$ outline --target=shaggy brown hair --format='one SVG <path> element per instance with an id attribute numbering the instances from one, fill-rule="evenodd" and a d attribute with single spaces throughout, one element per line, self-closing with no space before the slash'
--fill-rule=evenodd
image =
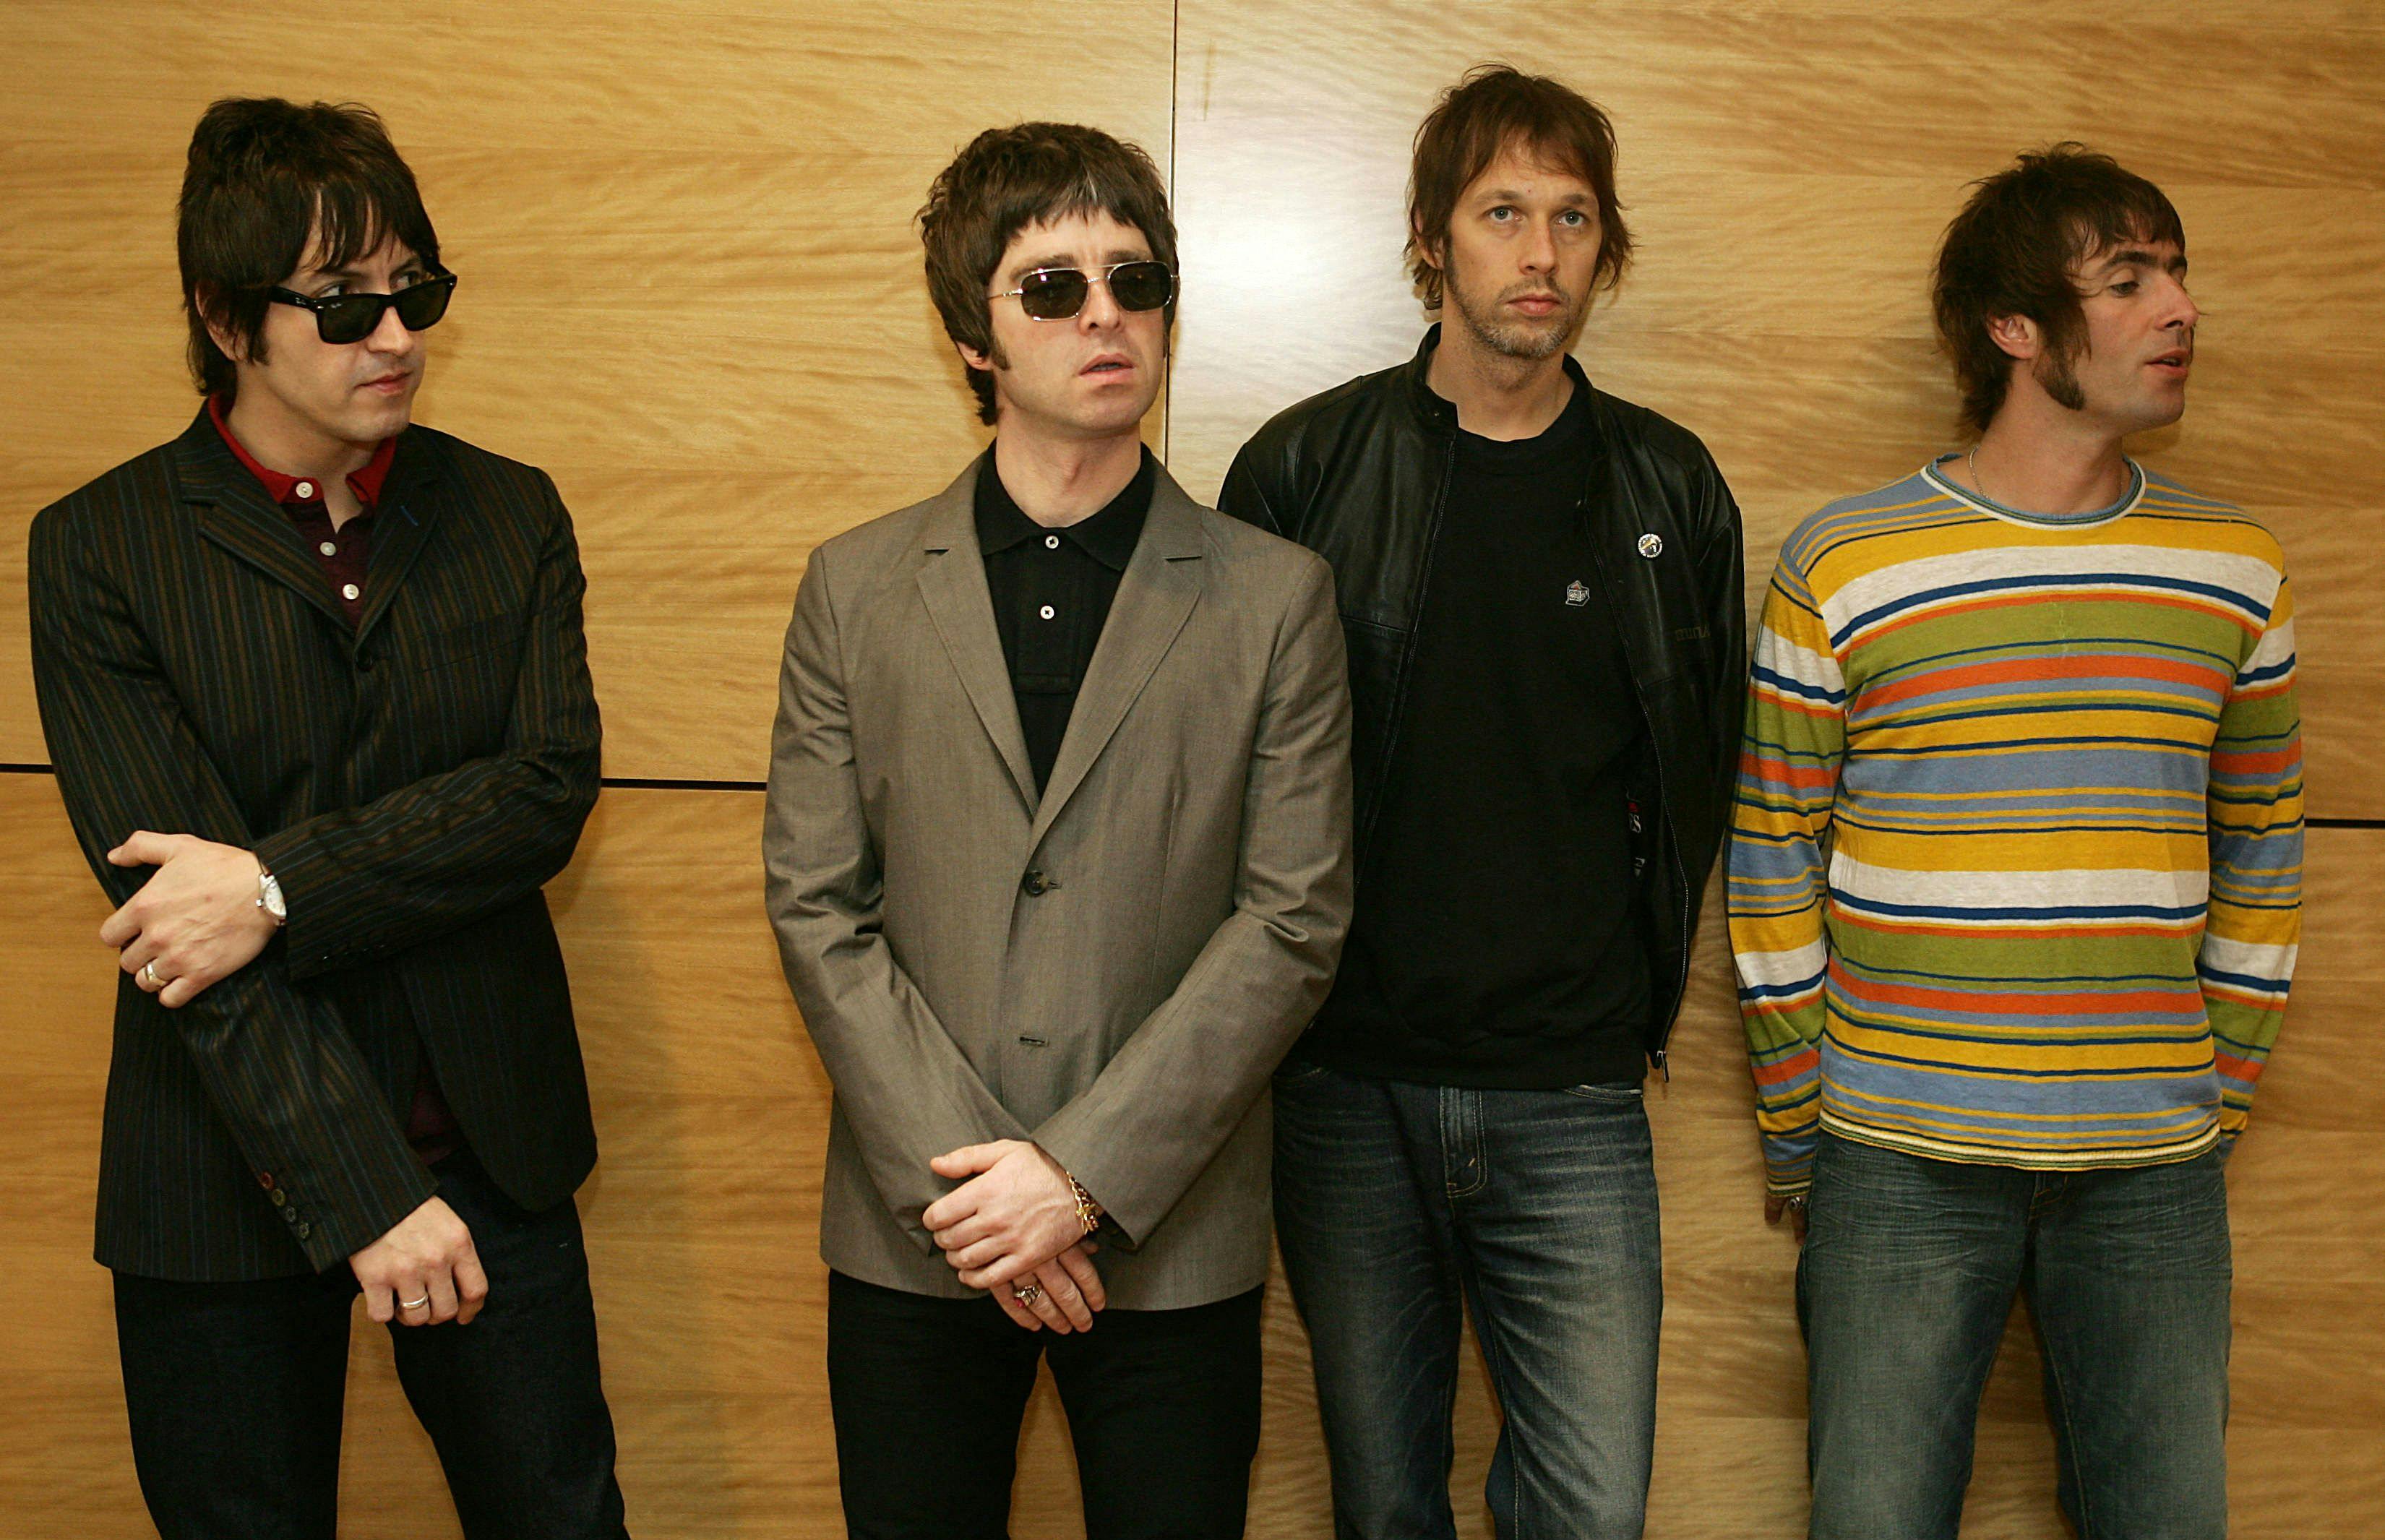
<path id="1" fill-rule="evenodd" d="M 1103 213 L 1141 232 L 1157 262 L 1177 269 L 1176 232 L 1159 170 L 1143 149 L 1091 127 L 1048 122 L 1026 122 L 982 131 L 935 178 L 919 215 L 929 290 L 949 337 L 1002 363 L 991 329 L 988 286 L 1012 239 L 1024 228 L 1075 216 Z M 966 371 L 985 424 L 996 421 L 993 381 L 989 371 L 969 367 Z M 1176 307 L 1171 296 L 1163 319 L 1171 329 Z"/>
<path id="2" fill-rule="evenodd" d="M 1516 146 L 1580 178 L 1592 187 L 1597 202 L 1601 244 L 1592 280 L 1592 294 L 1617 285 L 1630 258 L 1632 242 L 1615 187 L 1616 142 L 1612 124 L 1602 109 L 1556 80 L 1525 74 L 1503 63 L 1479 64 L 1443 95 L 1416 133 L 1408 196 L 1407 269 L 1428 311 L 1442 307 L 1450 224 L 1463 191 L 1504 151 Z"/>
<path id="3" fill-rule="evenodd" d="M 2049 356 L 2060 365 L 2077 359 L 2086 344 L 2084 317 L 2076 272 L 2100 252 L 2129 243 L 2169 242 L 2186 247 L 2181 222 L 2174 207 L 2154 184 L 2075 141 L 2021 154 L 2011 167 L 1976 182 L 1967 205 L 1946 229 L 1937 257 L 1931 299 L 1939 336 L 1954 365 L 1961 395 L 1960 422 L 1973 432 L 1984 432 L 2006 398 L 2014 360 L 1990 335 L 1992 322 L 2007 316 L 2027 317 L 2042 329 Z"/>

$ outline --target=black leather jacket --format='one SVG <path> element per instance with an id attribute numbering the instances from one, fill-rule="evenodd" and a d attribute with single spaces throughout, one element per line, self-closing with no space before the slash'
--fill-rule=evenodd
<path id="1" fill-rule="evenodd" d="M 1635 778 L 1633 797 L 1655 994 L 1647 1050 L 1661 1070 L 1666 1041 L 1682 998 L 1702 893 L 1727 825 L 1738 758 L 1745 659 L 1741 527 L 1738 510 L 1713 459 L 1696 436 L 1657 414 L 1596 391 L 1570 357 L 1564 367 L 1593 407 L 1592 470 L 1580 505 L 1645 720 L 1652 760 Z M 1409 363 L 1353 381 L 1288 408 L 1267 422 L 1239 453 L 1220 492 L 1220 510 L 1317 550 L 1333 568 L 1344 629 L 1353 701 L 1357 858 L 1362 880 L 1386 773 L 1395 745 L 1455 446 L 1456 409 L 1429 388 L 1426 371 L 1441 329 L 1435 325 Z"/>

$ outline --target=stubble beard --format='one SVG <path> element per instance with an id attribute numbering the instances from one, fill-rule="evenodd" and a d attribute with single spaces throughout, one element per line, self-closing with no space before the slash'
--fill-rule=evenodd
<path id="1" fill-rule="evenodd" d="M 1581 316 L 1580 307 L 1554 283 L 1534 288 L 1517 284 L 1510 293 L 1546 291 L 1556 294 L 1562 307 L 1540 325 L 1501 319 L 1498 308 L 1509 294 L 1504 292 L 1492 299 L 1491 306 L 1479 308 L 1462 285 L 1453 281 L 1445 285 L 1446 299 L 1471 337 L 1484 348 L 1502 357 L 1522 362 L 1538 362 L 1562 351 L 1575 333 Z"/>

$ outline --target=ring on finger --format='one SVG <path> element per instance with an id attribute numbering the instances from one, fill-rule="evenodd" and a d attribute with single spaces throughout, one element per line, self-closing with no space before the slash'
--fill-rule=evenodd
<path id="1" fill-rule="evenodd" d="M 427 1294 L 423 1296 L 414 1300 L 398 1302 L 400 1309 L 409 1309 L 425 1307 L 429 1302 L 430 1297 Z"/>
<path id="2" fill-rule="evenodd" d="M 153 989 L 162 990 L 168 981 L 156 972 L 153 959 L 144 963 L 138 976 Z"/>
<path id="3" fill-rule="evenodd" d="M 1043 1296 L 1043 1292 L 1039 1284 L 1030 1283 L 1013 1288 L 1014 1296 L 1021 1303 L 1031 1308 Z"/>

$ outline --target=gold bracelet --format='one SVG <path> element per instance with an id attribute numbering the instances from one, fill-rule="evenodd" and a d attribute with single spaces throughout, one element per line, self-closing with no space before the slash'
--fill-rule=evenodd
<path id="1" fill-rule="evenodd" d="M 1091 1196 L 1081 1183 L 1071 1175 L 1068 1179 L 1083 1233 L 1090 1234 L 1096 1230 L 1105 1215 L 1105 1210 Z"/>

